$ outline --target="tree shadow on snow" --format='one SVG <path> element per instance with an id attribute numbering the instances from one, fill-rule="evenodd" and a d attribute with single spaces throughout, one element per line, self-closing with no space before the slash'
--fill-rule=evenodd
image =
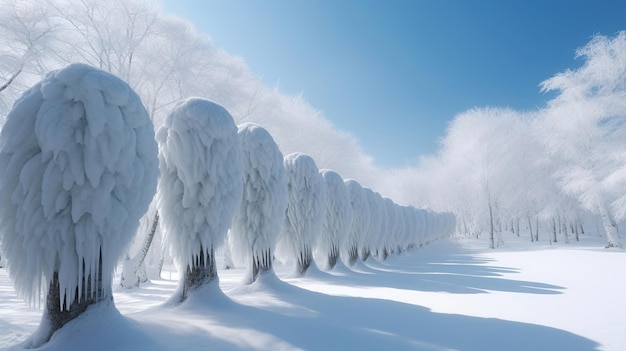
<path id="1" fill-rule="evenodd" d="M 429 292 L 443 292 L 457 294 L 464 294 L 487 293 L 491 291 L 497 291 L 532 294 L 561 294 L 564 287 L 543 283 L 503 278 L 504 274 L 515 273 L 519 270 L 506 267 L 488 266 L 489 260 L 478 256 L 465 253 L 457 253 L 444 256 L 417 258 L 413 256 L 406 256 L 392 257 L 388 260 L 381 262 L 371 258 L 353 268 L 352 274 L 338 273 L 331 271 L 324 275 L 317 275 L 313 278 L 331 283 L 359 287 L 384 287 Z"/>
<path id="2" fill-rule="evenodd" d="M 163 338 L 164 348 L 192 350 L 195 344 L 222 350 L 287 350 L 294 349 L 317 350 L 465 350 L 495 351 L 504 350 L 549 350 L 560 349 L 574 351 L 595 350 L 600 346 L 593 341 L 562 330 L 543 326 L 496 319 L 451 314 L 435 313 L 424 307 L 381 299 L 333 296 L 307 290 L 279 280 L 273 274 L 250 286 L 240 287 L 228 292 L 228 296 L 214 289 L 208 293 L 218 298 L 192 302 L 188 305 L 171 308 L 166 321 L 158 321 L 164 315 L 148 317 L 142 322 L 161 328 L 163 334 L 172 333 L 172 325 L 181 336 L 175 345 L 166 345 L 173 338 Z M 210 339 L 199 344 L 193 336 Z"/>

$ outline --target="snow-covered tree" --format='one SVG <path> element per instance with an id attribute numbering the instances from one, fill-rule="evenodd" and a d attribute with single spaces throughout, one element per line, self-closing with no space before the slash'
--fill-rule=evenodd
<path id="1" fill-rule="evenodd" d="M 292 153 L 284 157 L 284 165 L 287 173 L 288 187 L 288 198 L 284 224 L 277 245 L 277 255 L 285 258 L 286 261 L 296 261 L 296 275 L 304 275 L 309 267 L 313 262 L 313 249 L 321 231 L 325 213 L 325 201 L 326 192 L 323 181 L 314 160 L 308 155 L 300 153 Z"/>
<path id="2" fill-rule="evenodd" d="M 50 9 L 45 3 L 21 1 L 2 1 L 0 7 L 0 116 L 4 118 L 15 100 L 27 89 L 41 79 L 47 71 L 44 67 L 45 56 L 54 47 L 53 42 L 59 28 L 54 23 L 49 14 Z"/>
<path id="3" fill-rule="evenodd" d="M 156 145 L 153 126 L 146 110 L 138 97 L 126 83 L 106 72 L 81 64 L 73 64 L 63 69 L 49 73 L 42 81 L 31 88 L 17 101 L 10 113 L 0 135 L 0 226 L 2 252 L 18 293 L 32 301 L 39 297 L 42 287 L 47 290 L 46 307 L 40 328 L 32 340 L 34 346 L 47 341 L 54 332 L 86 310 L 89 305 L 105 300 L 111 300 L 111 287 L 114 268 L 134 234 L 140 218 L 145 212 L 155 191 L 158 173 Z"/>
<path id="4" fill-rule="evenodd" d="M 373 243 L 380 234 L 383 213 L 381 206 L 383 205 L 379 194 L 368 188 L 363 188 L 364 196 L 368 209 L 368 216 L 361 237 L 360 235 L 359 250 L 360 259 L 365 262 L 370 257 L 372 249 Z M 360 220 L 364 221 L 365 217 Z"/>
<path id="5" fill-rule="evenodd" d="M 542 83 L 543 91 L 556 91 L 559 95 L 549 102 L 545 115 L 545 142 L 551 156 L 559 160 L 560 167 L 555 171 L 559 186 L 565 193 L 575 196 L 583 207 L 600 215 L 607 237 L 608 247 L 621 246 L 616 215 L 615 206 L 626 199 L 624 195 L 626 150 L 626 80 L 626 31 L 621 31 L 614 39 L 598 35 L 576 53 L 585 59 L 584 65 L 576 70 L 571 70 L 558 74 Z"/>
<path id="6" fill-rule="evenodd" d="M 335 266 L 340 257 L 341 249 L 346 241 L 346 237 L 352 225 L 352 209 L 347 190 L 342 178 L 337 172 L 323 168 L 320 173 L 325 184 L 326 194 L 325 215 L 321 233 L 315 249 L 317 256 L 322 258 L 322 263 L 325 269 L 332 270 Z"/>
<path id="7" fill-rule="evenodd" d="M 345 261 L 351 266 L 355 264 L 359 257 L 359 252 L 362 239 L 368 229 L 369 223 L 369 207 L 363 187 L 356 180 L 350 179 L 346 179 L 344 182 L 346 186 L 352 209 L 353 215 L 352 225 L 348 232 L 346 243 L 344 250 Z"/>
<path id="8" fill-rule="evenodd" d="M 122 270 L 120 280 L 120 286 L 127 288 L 137 287 L 142 283 L 146 282 L 150 279 L 146 260 L 151 250 L 155 251 L 153 243 L 159 232 L 159 215 L 156 206 L 156 196 L 150 205 L 146 214 L 140 221 L 135 240 L 130 246 L 122 266 Z M 157 247 L 161 245 L 157 245 L 156 251 L 162 251 Z M 155 270 L 160 271 L 160 266 Z M 159 261 L 163 255 L 159 255 Z M 161 265 L 162 262 L 158 262 L 157 265 Z"/>
<path id="9" fill-rule="evenodd" d="M 284 221 L 285 211 L 287 207 L 287 177 L 283 161 L 283 156 L 270 134 L 258 124 L 246 123 L 239 126 L 238 134 L 242 152 L 243 172 L 243 195 L 241 203 L 234 217 L 232 229 L 230 233 L 230 242 L 234 254 L 246 260 L 247 272 L 243 283 L 251 283 L 255 281 L 258 274 L 272 269 L 273 251 L 279 234 Z"/>
<path id="10" fill-rule="evenodd" d="M 222 244 L 229 228 L 236 208 L 241 201 L 242 191 L 242 168 L 239 141 L 237 135 L 237 128 L 230 114 L 222 106 L 201 98 L 190 98 L 180 102 L 168 116 L 156 136 L 159 146 L 159 166 L 161 173 L 157 195 L 159 212 L 165 234 L 165 242 L 170 249 L 181 274 L 178 289 L 174 298 L 182 302 L 195 290 L 204 285 L 218 280 L 215 259 L 215 249 Z"/>

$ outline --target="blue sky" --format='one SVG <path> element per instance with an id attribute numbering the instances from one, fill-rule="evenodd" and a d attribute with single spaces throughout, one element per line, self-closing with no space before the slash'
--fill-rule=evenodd
<path id="1" fill-rule="evenodd" d="M 165 11 L 190 20 L 198 30 L 209 35 L 217 47 L 244 58 L 251 70 L 270 86 L 278 85 L 280 90 L 289 94 L 300 94 L 338 128 L 350 132 L 357 137 L 365 152 L 374 157 L 376 164 L 385 167 L 398 167 L 415 164 L 420 156 L 435 152 L 449 122 L 457 114 L 475 106 L 505 106 L 520 110 L 534 109 L 542 106 L 549 97 L 539 92 L 538 84 L 556 73 L 579 66 L 582 62 L 575 59 L 575 50 L 586 43 L 595 34 L 612 35 L 626 27 L 626 1 L 596 1 L 564 0 L 560 1 L 518 0 L 503 1 L 415 0 L 163 0 Z"/>

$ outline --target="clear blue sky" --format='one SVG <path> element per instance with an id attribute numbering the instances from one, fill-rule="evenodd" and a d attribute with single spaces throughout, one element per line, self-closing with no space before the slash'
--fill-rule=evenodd
<path id="1" fill-rule="evenodd" d="M 582 62 L 574 58 L 576 48 L 582 46 L 595 34 L 612 35 L 626 27 L 626 1 L 536 0 L 494 0 L 488 1 L 430 0 L 164 0 L 164 11 L 190 20 L 198 30 L 209 35 L 217 47 L 244 58 L 251 70 L 270 86 L 278 85 L 281 91 L 291 94 L 303 93 L 305 99 L 336 126 L 355 135 L 366 152 L 374 157 L 376 164 L 386 167 L 398 167 L 414 163 L 419 156 L 435 152 L 449 122 L 456 114 L 475 106 L 506 106 L 520 110 L 540 108 L 549 97 L 539 92 L 538 83 L 559 72 L 579 66 Z"/>

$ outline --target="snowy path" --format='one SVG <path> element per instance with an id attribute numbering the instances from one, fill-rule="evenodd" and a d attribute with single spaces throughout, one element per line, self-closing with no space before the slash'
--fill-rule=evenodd
<path id="1" fill-rule="evenodd" d="M 124 334 L 93 336 L 102 338 L 101 348 L 126 346 L 133 350 L 139 349 L 137 342 L 126 344 L 119 340 L 136 338 L 137 329 L 149 336 L 151 349 L 172 350 L 202 350 L 211 344 L 213 349 L 226 350 L 270 349 L 343 350 L 349 349 L 374 350 L 386 349 L 405 350 L 626 350 L 626 337 L 622 329 L 626 317 L 624 268 L 626 264 L 626 251 L 597 249 L 595 241 L 586 246 L 566 245 L 529 250 L 530 243 L 515 244 L 515 250 L 501 249 L 491 251 L 475 248 L 483 243 L 457 244 L 440 242 L 407 255 L 392 258 L 384 263 L 372 261 L 353 270 L 342 267 L 333 275 L 314 270 L 307 278 L 286 278 L 286 267 L 277 267 L 278 279 L 269 276 L 253 287 L 237 288 L 242 270 L 220 271 L 221 287 L 226 295 L 195 300 L 186 305 L 173 308 L 161 305 L 175 290 L 175 282 L 168 279 L 160 280 L 139 289 L 115 292 L 116 306 L 135 328 Z M 4 269 L 0 271 L 0 347 L 14 345 L 32 332 L 39 323 L 40 311 L 31 311 L 15 297 Z M 59 342 L 80 347 L 82 339 L 76 337 L 77 325 L 73 334 L 63 335 Z"/>

